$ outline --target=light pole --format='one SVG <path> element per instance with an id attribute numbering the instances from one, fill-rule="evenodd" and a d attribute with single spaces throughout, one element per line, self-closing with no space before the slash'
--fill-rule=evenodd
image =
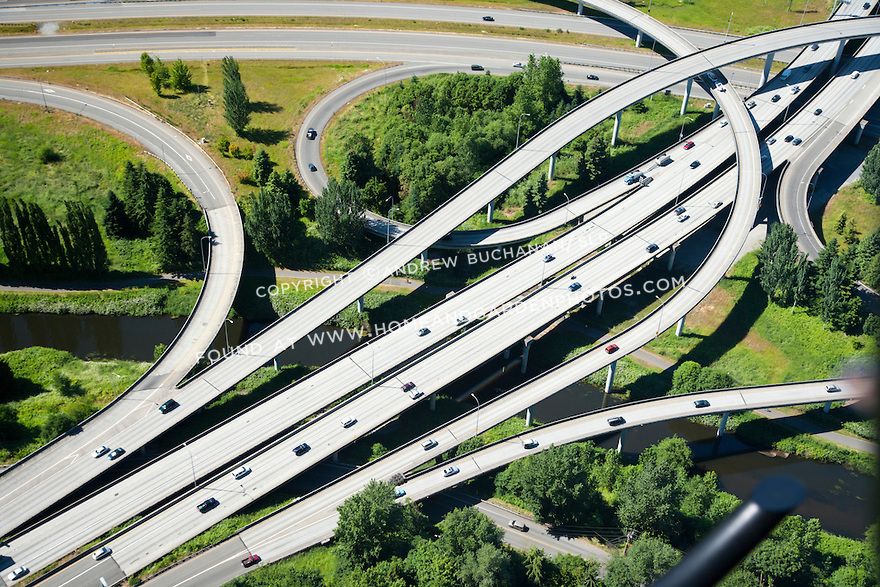
<path id="1" fill-rule="evenodd" d="M 229 352 L 230 344 L 229 346 L 228 332 L 228 328 L 227 323 L 233 323 L 232 319 L 226 318 L 224 323 L 224 327 L 226 342 L 226 351 Z"/>
<path id="2" fill-rule="evenodd" d="M 570 200 L 566 192 L 563 192 L 563 194 L 566 199 L 566 205 L 565 207 L 566 211 L 565 222 L 563 223 L 567 223 L 567 218 L 570 211 L 568 207 L 570 204 Z"/>
<path id="3" fill-rule="evenodd" d="M 656 332 L 656 336 L 659 336 L 660 331 L 662 323 L 662 317 L 663 309 L 665 304 L 665 300 L 661 300 L 661 298 L 655 294 L 655 298 L 659 301 L 661 301 L 661 306 L 658 321 L 658 327 Z"/>
<path id="4" fill-rule="evenodd" d="M 523 116 L 529 116 L 530 118 L 530 114 L 526 113 L 521 113 L 519 117 L 517 130 L 515 151 L 517 148 L 518 150 L 518 143 L 520 134 L 520 130 L 521 120 Z"/>
<path id="5" fill-rule="evenodd" d="M 390 221 L 386 223 L 387 230 L 386 231 L 386 245 L 390 243 L 390 228 L 393 221 L 393 212 L 399 208 L 392 206 L 390 210 Z"/>
<path id="6" fill-rule="evenodd" d="M 685 116 L 682 122 L 682 126 L 681 127 L 679 140 L 681 141 L 683 137 L 683 131 L 685 124 L 686 121 L 689 120 L 693 121 L 692 117 Z"/>
<path id="7" fill-rule="evenodd" d="M 117 394 L 116 380 L 114 378 L 113 382 L 114 392 L 114 396 L 118 395 Z M 118 378 L 122 378 L 123 377 L 119 375 L 114 372 L 111 373 L 111 374 Z"/>
<path id="8" fill-rule="evenodd" d="M 479 423 L 479 415 L 480 403 L 477 397 L 472 393 L 471 395 L 475 400 L 477 404 L 476 423 L 475 434 L 478 433 Z"/>
<path id="9" fill-rule="evenodd" d="M 809 211 L 811 200 L 813 196 L 819 179 L 819 176 L 824 168 L 820 167 L 813 182 L 811 182 L 811 188 L 810 195 L 807 202 L 807 211 Z M 763 194 L 763 189 L 762 192 Z"/>
<path id="10" fill-rule="evenodd" d="M 45 70 L 47 71 L 43 74 L 42 74 L 39 80 L 40 90 L 41 88 L 41 93 L 44 103 L 44 109 L 47 113 L 48 112 L 48 108 L 46 102 L 45 93 L 43 89 L 42 82 L 43 77 L 47 74 L 48 74 L 50 70 Z"/>
<path id="11" fill-rule="evenodd" d="M 733 12 L 731 12 L 727 29 L 725 35 L 725 43 L 727 38 L 732 21 Z"/>
<path id="12" fill-rule="evenodd" d="M 799 24 L 802 25 L 805 17 L 806 10 L 808 6 L 809 2 L 809 0 L 807 0 L 805 4 L 804 11 L 803 11 L 801 20 Z"/>
<path id="13" fill-rule="evenodd" d="M 194 459 L 193 455 L 191 451 L 187 445 L 186 442 L 183 442 L 183 445 L 187 450 L 190 456 L 191 460 L 192 473 L 193 473 L 194 488 L 198 487 L 197 486 L 196 479 L 196 475 L 194 465 Z"/>
<path id="14" fill-rule="evenodd" d="M 385 65 L 386 65 L 384 61 L 382 60 L 377 56 L 376 55 L 376 59 L 382 63 L 383 67 L 383 86 L 388 84 L 387 83 L 387 73 Z"/>
<path id="15" fill-rule="evenodd" d="M 204 235 L 200 240 L 200 251 L 203 264 L 203 273 L 207 274 L 206 273 L 206 264 L 205 255 L 204 251 L 203 244 L 204 239 L 212 239 L 211 235 Z M 209 245 L 210 247 L 210 242 Z"/>

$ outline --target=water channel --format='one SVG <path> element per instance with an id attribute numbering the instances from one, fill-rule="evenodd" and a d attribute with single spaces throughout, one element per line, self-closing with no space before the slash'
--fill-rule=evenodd
<path id="1" fill-rule="evenodd" d="M 819 519 L 826 531 L 862 540 L 869 519 L 873 480 L 839 465 L 827 465 L 792 456 L 787 458 L 769 456 L 729 435 L 716 442 L 715 429 L 686 420 L 676 420 L 632 429 L 626 439 L 625 452 L 634 455 L 661 439 L 676 434 L 690 442 L 699 469 L 716 471 L 722 489 L 744 499 L 765 476 L 783 474 L 798 478 L 808 489 L 808 497 L 795 513 Z M 80 358 L 112 358 L 152 362 L 154 346 L 170 342 L 184 323 L 184 318 L 154 317 L 149 318 L 32 314 L 14 315 L 2 314 L 0 318 L 0 352 L 39 345 L 68 351 Z M 574 384 L 535 406 L 534 415 L 538 421 L 549 422 L 602 407 L 603 403 L 621 401 L 587 384 Z M 309 341 L 309 337 L 279 355 L 279 365 L 298 363 L 313 366 L 322 365 L 354 347 L 358 341 L 334 328 L 321 327 L 312 337 L 323 336 L 323 343 Z M 229 344 L 238 345 L 266 325 L 236 320 L 228 328 Z M 227 333 L 222 330 L 215 339 L 214 348 L 221 352 L 225 346 Z M 600 445 L 607 448 L 616 448 L 617 435 L 598 440 Z M 476 375 L 473 382 L 461 382 L 462 387 L 474 384 Z"/>

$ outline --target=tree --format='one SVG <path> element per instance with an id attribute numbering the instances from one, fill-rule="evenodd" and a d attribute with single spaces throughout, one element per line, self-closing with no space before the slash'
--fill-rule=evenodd
<path id="1" fill-rule="evenodd" d="M 784 306 L 790 305 L 797 292 L 798 287 L 798 268 L 800 264 L 806 262 L 806 256 L 800 252 L 797 246 L 797 237 L 792 227 L 787 224 L 778 223 L 773 225 L 759 252 L 760 270 L 760 282 L 763 289 L 771 299 Z"/>
<path id="2" fill-rule="evenodd" d="M 698 391 L 698 385 L 699 377 L 703 367 L 700 364 L 693 361 L 686 361 L 678 366 L 673 373 L 671 394 L 675 394 L 690 393 Z"/>
<path id="3" fill-rule="evenodd" d="M 253 159 L 253 167 L 252 176 L 257 185 L 262 186 L 266 185 L 272 171 L 272 163 L 267 152 L 261 148 L 255 152 Z"/>
<path id="4" fill-rule="evenodd" d="M 192 86 L 192 75 L 189 67 L 178 58 L 176 62 L 171 67 L 169 75 L 169 83 L 171 88 L 178 92 L 185 92 Z"/>
<path id="5" fill-rule="evenodd" d="M 152 238 L 155 257 L 161 271 L 167 271 L 177 267 L 182 259 L 182 254 L 177 223 L 178 217 L 173 213 L 174 207 L 169 194 L 163 189 L 160 193 L 157 201 L 152 229 Z"/>
<path id="6" fill-rule="evenodd" d="M 608 144 L 604 134 L 598 134 L 589 141 L 585 150 L 582 156 L 582 169 L 584 174 L 581 178 L 591 181 L 598 181 L 603 178 L 610 164 L 610 154 Z"/>
<path id="7" fill-rule="evenodd" d="M 458 566 L 457 553 L 448 552 L 439 542 L 419 538 L 415 538 L 414 546 L 407 555 L 406 564 L 410 574 L 416 578 L 416 584 L 420 587 L 459 587 L 455 576 Z"/>
<path id="8" fill-rule="evenodd" d="M 647 462 L 634 469 L 622 478 L 618 486 L 617 496 L 618 500 L 617 514 L 622 526 L 666 537 L 670 540 L 677 537 L 680 530 L 680 517 L 679 506 L 683 497 L 682 486 L 685 476 L 682 471 L 666 466 L 662 463 Z"/>
<path id="9" fill-rule="evenodd" d="M 842 235 L 844 231 L 847 224 L 847 216 L 845 212 L 842 212 L 835 224 L 834 229 L 837 234 Z"/>
<path id="10" fill-rule="evenodd" d="M 353 182 L 347 181 L 336 182 L 332 177 L 322 192 L 321 197 L 317 199 L 315 207 L 315 219 L 320 237 L 324 242 L 342 250 L 357 250 L 361 245 L 365 230 L 366 224 L 363 213 L 364 212 L 362 192 Z"/>
<path id="11" fill-rule="evenodd" d="M 632 587 L 642 585 L 648 585 L 664 574 L 678 562 L 680 555 L 673 547 L 659 539 L 651 536 L 641 536 L 631 546 L 627 556 L 616 557 L 611 560 L 607 567 L 607 573 L 604 580 L 606 587 Z"/>
<path id="12" fill-rule="evenodd" d="M 559 554 L 549 560 L 552 566 L 551 574 L 548 583 L 554 587 L 599 587 L 603 584 L 599 578 L 600 564 L 593 560 L 588 560 L 576 555 L 565 553 Z"/>
<path id="13" fill-rule="evenodd" d="M 475 552 L 468 552 L 464 555 L 456 576 L 462 587 L 514 587 L 515 581 L 509 552 L 491 544 L 484 544 Z"/>
<path id="14" fill-rule="evenodd" d="M 813 562 L 815 546 L 819 539 L 821 528 L 817 518 L 806 521 L 800 516 L 788 516 L 771 532 L 770 536 L 753 549 L 743 563 L 743 567 L 754 574 L 762 574 L 771 584 L 794 585 L 810 585 L 812 576 L 816 575 L 818 570 Z"/>
<path id="15" fill-rule="evenodd" d="M 472 508 L 454 509 L 446 515 L 438 525 L 441 530 L 441 534 L 437 541 L 438 545 L 446 552 L 458 557 L 466 553 L 474 553 L 486 544 L 496 547 L 501 547 L 504 531 L 493 523 L 486 515 Z"/>
<path id="16" fill-rule="evenodd" d="M 235 133 L 240 136 L 250 120 L 250 102 L 244 85 L 241 80 L 237 62 L 230 56 L 222 57 L 221 66 L 223 77 L 224 118 Z"/>
<path id="17" fill-rule="evenodd" d="M 117 238 L 125 236 L 129 234 L 129 226 L 128 219 L 125 214 L 125 210 L 124 203 L 118 198 L 113 190 L 108 190 L 107 196 L 107 200 L 104 204 L 104 216 L 103 223 L 106 234 L 112 238 Z"/>
<path id="18" fill-rule="evenodd" d="M 160 97 L 162 88 L 168 86 L 170 76 L 170 72 L 160 58 L 156 57 L 154 61 L 152 69 L 149 75 L 151 86 L 154 90 Z"/>
<path id="19" fill-rule="evenodd" d="M 77 421 L 65 412 L 53 412 L 48 416 L 41 426 L 40 438 L 44 443 L 52 440 L 61 434 L 76 426 Z"/>
<path id="20" fill-rule="evenodd" d="M 140 57 L 140 68 L 148 77 L 152 75 L 154 68 L 154 62 L 147 52 L 143 52 Z"/>
<path id="21" fill-rule="evenodd" d="M 864 190 L 873 197 L 875 203 L 880 202 L 880 142 L 871 149 L 864 161 L 859 181 Z"/>
<path id="22" fill-rule="evenodd" d="M 404 552 L 409 542 L 417 533 L 423 521 L 415 506 L 396 503 L 393 489 L 390 485 L 372 480 L 362 491 L 350 497 L 338 508 L 339 520 L 334 535 L 342 556 L 357 568 L 365 568 L 383 560 L 387 560 L 393 555 Z"/>
<path id="23" fill-rule="evenodd" d="M 305 227 L 299 218 L 299 212 L 296 202 L 300 194 L 293 195 L 285 191 L 281 185 L 270 183 L 255 196 L 251 195 L 245 202 L 244 228 L 253 241 L 255 248 L 277 266 L 288 267 L 293 266 L 298 246 L 305 237 Z M 300 188 L 291 186 L 297 193 Z"/>
<path id="24" fill-rule="evenodd" d="M 546 576 L 545 568 L 546 562 L 546 556 L 543 550 L 533 545 L 525 554 L 525 560 L 526 574 L 530 582 L 538 586 L 542 585 Z"/>

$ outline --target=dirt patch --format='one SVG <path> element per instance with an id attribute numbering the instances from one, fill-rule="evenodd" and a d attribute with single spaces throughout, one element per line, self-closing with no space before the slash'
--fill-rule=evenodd
<path id="1" fill-rule="evenodd" d="M 710 292 L 708 296 L 689 313 L 687 318 L 687 322 L 690 329 L 701 334 L 706 334 L 715 330 L 724 320 L 730 312 L 734 302 L 734 296 L 729 292 L 717 287 Z"/>

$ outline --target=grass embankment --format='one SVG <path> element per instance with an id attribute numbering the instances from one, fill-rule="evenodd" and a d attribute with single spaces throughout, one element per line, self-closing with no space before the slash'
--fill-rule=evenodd
<path id="1" fill-rule="evenodd" d="M 88 314 L 119 316 L 155 316 L 166 315 L 174 317 L 189 316 L 197 300 L 202 284 L 199 280 L 139 288 L 129 288 L 116 291 L 96 291 L 53 293 L 16 292 L 10 291 L 0 292 L 0 313 L 39 313 L 83 315 Z M 95 283 L 96 287 L 100 287 L 100 283 Z"/>
<path id="2" fill-rule="evenodd" d="M 821 224 L 813 219 L 814 226 L 820 226 L 818 235 L 823 242 L 827 243 L 833 238 L 837 238 L 839 245 L 844 248 L 848 247 L 846 239 L 850 223 L 855 230 L 855 237 L 861 238 L 870 233 L 880 225 L 880 206 L 871 203 L 866 192 L 856 184 L 852 184 L 843 188 L 833 196 L 824 209 L 821 218 Z M 836 225 L 843 214 L 847 219 L 846 226 L 842 232 L 836 231 Z"/>
<path id="3" fill-rule="evenodd" d="M 14 377 L 13 389 L 2 390 L 3 403 L 16 411 L 16 422 L 0 436 L 0 462 L 7 463 L 22 458 L 52 438 L 41 438 L 41 428 L 50 415 L 61 412 L 68 415 L 78 422 L 104 406 L 136 380 L 151 364 L 117 360 L 111 361 L 83 361 L 66 352 L 38 346 L 2 354 L 0 358 L 8 364 Z"/>
<path id="4" fill-rule="evenodd" d="M 747 0 L 743 2 L 732 0 L 694 0 L 687 2 L 675 0 L 638 1 L 631 4 L 646 13 L 650 5 L 650 16 L 669 25 L 720 31 L 728 31 L 733 34 L 750 34 L 794 25 L 826 19 L 833 4 L 827 0 L 811 7 L 808 1 L 797 0 L 790 5 L 784 0 Z M 480 22 L 471 24 L 436 23 L 428 21 L 404 21 L 397 19 L 360 19 L 313 17 L 248 17 L 209 17 L 133 19 L 124 20 L 114 19 L 58 23 L 61 31 L 95 31 L 122 30 L 132 28 L 142 29 L 242 27 L 270 27 L 285 26 L 345 28 L 350 27 L 424 31 L 431 30 L 454 32 L 482 32 L 493 33 L 502 28 L 499 24 L 490 27 Z M 548 0 L 541 2 L 526 0 L 442 0 L 424 0 L 424 4 L 484 7 L 488 12 L 494 9 L 531 10 L 565 13 L 577 13 L 578 2 L 571 0 Z M 0 29 L 0 33 L 13 34 L 33 33 L 35 24 L 7 25 Z M 584 15 L 605 16 L 585 7 Z M 501 19 L 497 13 L 492 13 L 497 18 Z"/>
<path id="5" fill-rule="evenodd" d="M 64 200 L 84 201 L 94 212 L 100 224 L 103 217 L 103 205 L 109 189 L 118 191 L 119 175 L 126 161 L 143 161 L 149 171 L 165 175 L 177 191 L 186 192 L 174 174 L 166 169 L 160 161 L 139 151 L 140 145 L 128 136 L 83 117 L 59 110 L 47 113 L 38 105 L 2 102 L 0 108 L 0 150 L 5 154 L 0 160 L 0 191 L 8 198 L 19 198 L 40 204 L 51 222 L 62 221 L 66 216 Z M 110 262 L 110 278 L 119 278 L 134 273 L 157 273 L 157 266 L 151 246 L 147 241 L 132 241 L 105 238 Z M 57 160 L 47 163 L 40 162 L 39 153 L 43 147 L 51 147 L 58 156 Z M 5 254 L 0 259 L 5 263 Z"/>

